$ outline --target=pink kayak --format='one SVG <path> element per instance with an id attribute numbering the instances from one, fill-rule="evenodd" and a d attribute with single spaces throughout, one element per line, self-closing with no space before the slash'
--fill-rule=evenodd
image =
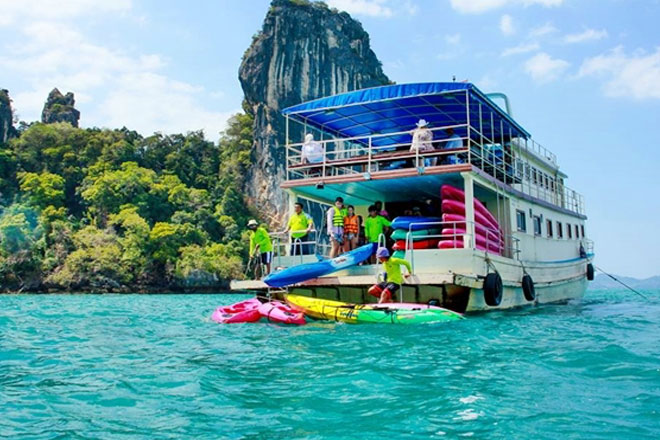
<path id="1" fill-rule="evenodd" d="M 457 214 L 451 214 L 447 213 L 442 215 L 442 219 L 444 223 L 452 223 L 453 228 L 461 229 L 465 229 L 465 216 Z M 475 223 L 475 230 L 477 234 L 484 236 L 494 237 L 493 234 L 497 235 L 501 242 L 502 240 L 501 235 L 499 231 L 490 227 L 487 227 L 479 223 Z"/>
<path id="2" fill-rule="evenodd" d="M 465 203 L 450 199 L 446 199 L 441 202 L 441 206 L 443 214 L 457 214 L 465 217 Z M 475 222 L 492 229 L 499 230 L 499 223 L 494 223 L 488 218 L 482 214 L 479 210 L 475 209 L 474 213 L 475 217 Z"/>
<path id="3" fill-rule="evenodd" d="M 460 237 L 454 240 L 443 240 L 438 243 L 438 249 L 463 249 L 464 248 L 462 237 Z M 496 254 L 501 255 L 501 250 L 499 246 L 491 242 L 487 248 L 483 243 L 480 243 L 478 239 L 475 247 L 480 250 L 487 251 Z"/>
<path id="4" fill-rule="evenodd" d="M 450 185 L 443 185 L 441 188 L 441 198 L 444 200 L 449 199 L 465 203 L 465 195 L 463 191 L 457 188 Z M 490 212 L 481 201 L 475 197 L 473 198 L 475 211 L 480 213 L 488 220 L 494 225 L 499 225 L 497 220 Z"/>
<path id="5" fill-rule="evenodd" d="M 261 303 L 257 298 L 254 298 L 227 306 L 218 307 L 213 313 L 212 318 L 215 322 L 225 324 L 254 322 L 258 321 L 261 317 L 259 310 Z"/>
<path id="6" fill-rule="evenodd" d="M 300 325 L 307 324 L 303 313 L 295 310 L 290 306 L 279 301 L 273 301 L 259 305 L 258 314 L 270 321 L 279 323 Z"/>

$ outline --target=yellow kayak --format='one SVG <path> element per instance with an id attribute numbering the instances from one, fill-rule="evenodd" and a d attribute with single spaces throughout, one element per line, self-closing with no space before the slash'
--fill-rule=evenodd
<path id="1" fill-rule="evenodd" d="M 461 314 L 442 308 L 425 304 L 405 303 L 365 304 L 353 304 L 336 301 L 296 295 L 285 295 L 286 302 L 293 308 L 313 318 L 319 319 L 340 321 L 350 323 L 377 323 L 410 324 L 436 323 L 464 319 Z"/>

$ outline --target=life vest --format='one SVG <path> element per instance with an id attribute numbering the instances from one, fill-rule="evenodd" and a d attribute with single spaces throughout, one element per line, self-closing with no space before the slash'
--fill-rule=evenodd
<path id="1" fill-rule="evenodd" d="M 357 215 L 353 215 L 352 217 L 348 216 L 347 215 L 344 219 L 344 231 L 347 233 L 357 234 L 359 232 L 358 223 L 359 220 Z"/>
<path id="2" fill-rule="evenodd" d="M 347 215 L 347 209 L 341 209 L 341 210 L 335 206 L 333 206 L 334 210 L 333 222 L 333 226 L 338 227 L 344 227 L 344 219 Z"/>

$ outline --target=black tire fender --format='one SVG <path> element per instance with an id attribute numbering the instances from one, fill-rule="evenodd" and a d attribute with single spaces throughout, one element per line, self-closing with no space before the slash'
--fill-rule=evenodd
<path id="1" fill-rule="evenodd" d="M 532 301 L 536 299 L 535 286 L 533 280 L 531 276 L 527 274 L 525 274 L 522 279 L 522 288 L 524 296 L 527 301 Z"/>
<path id="2" fill-rule="evenodd" d="M 588 263 L 587 266 L 586 270 L 586 274 L 587 280 L 592 281 L 594 280 L 594 273 L 595 273 L 593 265 L 590 263 Z"/>
<path id="3" fill-rule="evenodd" d="M 487 305 L 492 306 L 497 306 L 501 303 L 503 292 L 503 285 L 501 277 L 498 273 L 489 273 L 486 277 L 483 284 L 484 296 L 485 301 Z"/>

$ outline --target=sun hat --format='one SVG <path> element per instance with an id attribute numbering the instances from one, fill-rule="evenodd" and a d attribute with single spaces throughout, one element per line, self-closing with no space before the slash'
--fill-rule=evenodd
<path id="1" fill-rule="evenodd" d="M 420 119 L 416 124 L 418 128 L 424 127 L 428 125 L 428 122 L 424 119 Z"/>
<path id="2" fill-rule="evenodd" d="M 252 219 L 248 221 L 247 225 L 248 227 L 251 226 L 258 226 L 258 222 L 256 220 Z"/>
<path id="3" fill-rule="evenodd" d="M 388 257 L 390 256 L 388 249 L 384 247 L 381 247 L 377 249 L 376 256 L 377 258 Z"/>
<path id="4" fill-rule="evenodd" d="M 307 133 L 305 136 L 305 143 L 308 143 L 314 140 L 314 138 L 312 133 Z"/>

